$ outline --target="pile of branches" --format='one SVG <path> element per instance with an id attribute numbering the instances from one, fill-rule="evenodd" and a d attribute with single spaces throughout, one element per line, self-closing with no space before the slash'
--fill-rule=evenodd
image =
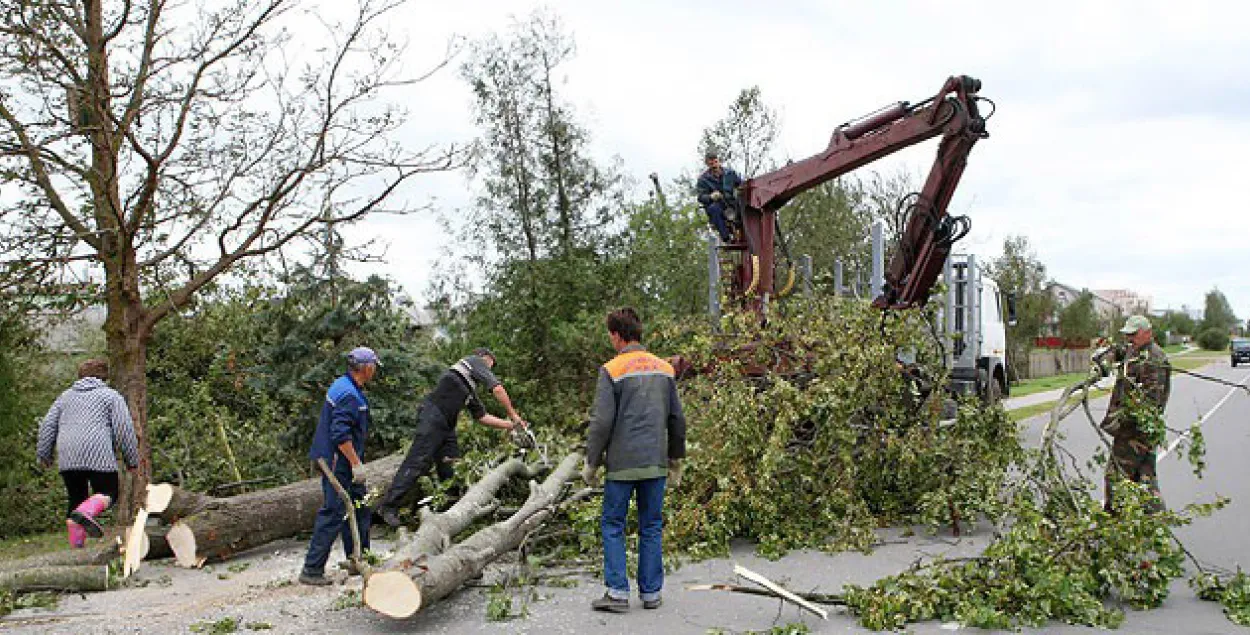
<path id="1" fill-rule="evenodd" d="M 959 530 L 983 519 L 1000 518 L 1005 506 L 999 497 L 1009 467 L 1023 455 L 1013 424 L 1001 410 L 966 401 L 954 419 L 942 420 L 943 402 L 942 354 L 925 312 L 913 311 L 886 316 L 862 303 L 835 298 L 791 302 L 762 326 L 754 313 L 730 314 L 715 328 L 686 324 L 663 327 L 656 333 L 654 349 L 682 354 L 700 372 L 680 385 L 688 423 L 689 456 L 685 483 L 668 501 L 668 542 L 697 557 L 725 554 L 734 537 L 755 540 L 762 555 L 777 557 L 791 549 L 866 550 L 877 540 L 875 529 L 886 524 L 917 522 Z M 914 368 L 930 369 L 927 373 L 905 372 Z"/>

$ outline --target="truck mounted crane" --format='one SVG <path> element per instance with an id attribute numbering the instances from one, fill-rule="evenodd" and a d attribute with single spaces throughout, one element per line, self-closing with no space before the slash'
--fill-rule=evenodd
<path id="1" fill-rule="evenodd" d="M 874 306 L 889 310 L 924 305 L 954 243 L 969 231 L 968 218 L 950 216 L 946 210 L 966 165 L 968 154 L 977 141 L 987 137 L 986 120 L 979 112 L 978 101 L 990 101 L 977 95 L 981 81 L 962 75 L 948 78 L 936 95 L 916 104 L 897 102 L 837 128 L 824 151 L 744 182 L 736 195 L 733 239 L 722 246 L 723 250 L 742 253 L 733 275 L 733 293 L 762 310 L 773 294 L 778 232 L 777 211 L 798 194 L 900 150 L 941 135 L 937 155 L 922 190 L 898 202 L 904 218 L 898 244 L 887 266 L 884 289 L 874 289 Z"/>

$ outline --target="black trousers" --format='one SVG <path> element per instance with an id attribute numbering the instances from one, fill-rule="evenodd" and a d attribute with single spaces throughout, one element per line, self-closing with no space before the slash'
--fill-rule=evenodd
<path id="1" fill-rule="evenodd" d="M 449 422 L 440 409 L 426 402 L 420 409 L 414 439 L 386 494 L 377 509 L 397 510 L 420 499 L 420 492 L 416 485 L 419 478 L 427 473 L 433 467 L 439 480 L 450 480 L 455 474 L 449 459 L 459 458 L 460 452 L 455 430 L 455 420 Z"/>
<path id="2" fill-rule="evenodd" d="M 110 498 L 110 507 L 117 502 L 119 487 L 119 478 L 117 472 L 106 472 L 86 470 L 66 470 L 61 473 L 68 495 L 68 508 L 67 515 L 72 512 L 93 493 L 104 494 Z"/>

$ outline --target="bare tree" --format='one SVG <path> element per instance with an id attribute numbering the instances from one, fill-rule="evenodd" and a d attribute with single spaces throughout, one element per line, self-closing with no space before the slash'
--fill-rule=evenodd
<path id="1" fill-rule="evenodd" d="M 69 271 L 103 271 L 103 286 L 93 290 L 107 306 L 105 329 L 115 386 L 127 397 L 139 434 L 142 462 L 133 486 L 141 489 L 150 474 L 150 443 L 145 432 L 147 416 L 146 350 L 157 322 L 192 301 L 198 291 L 242 262 L 275 253 L 320 230 L 380 212 L 412 211 L 389 203 L 397 188 L 417 174 L 450 168 L 459 158 L 455 147 L 408 150 L 388 138 L 404 122 L 404 111 L 383 101 L 389 91 L 422 80 L 401 69 L 403 46 L 382 28 L 405 0 L 361 0 L 353 7 L 334 7 L 348 17 L 340 23 L 300 9 L 297 0 L 235 0 L 209 3 L 166 0 L 9 0 L 0 15 L 0 180 L 8 197 L 18 191 L 18 203 L 0 210 L 0 285 L 7 287 L 62 280 Z"/>

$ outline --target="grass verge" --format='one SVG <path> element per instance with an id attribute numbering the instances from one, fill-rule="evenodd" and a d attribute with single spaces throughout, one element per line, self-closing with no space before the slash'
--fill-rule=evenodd
<path id="1" fill-rule="evenodd" d="M 51 532 L 0 539 L 0 562 L 17 559 L 41 553 L 67 548 L 67 535 L 63 532 Z"/>

